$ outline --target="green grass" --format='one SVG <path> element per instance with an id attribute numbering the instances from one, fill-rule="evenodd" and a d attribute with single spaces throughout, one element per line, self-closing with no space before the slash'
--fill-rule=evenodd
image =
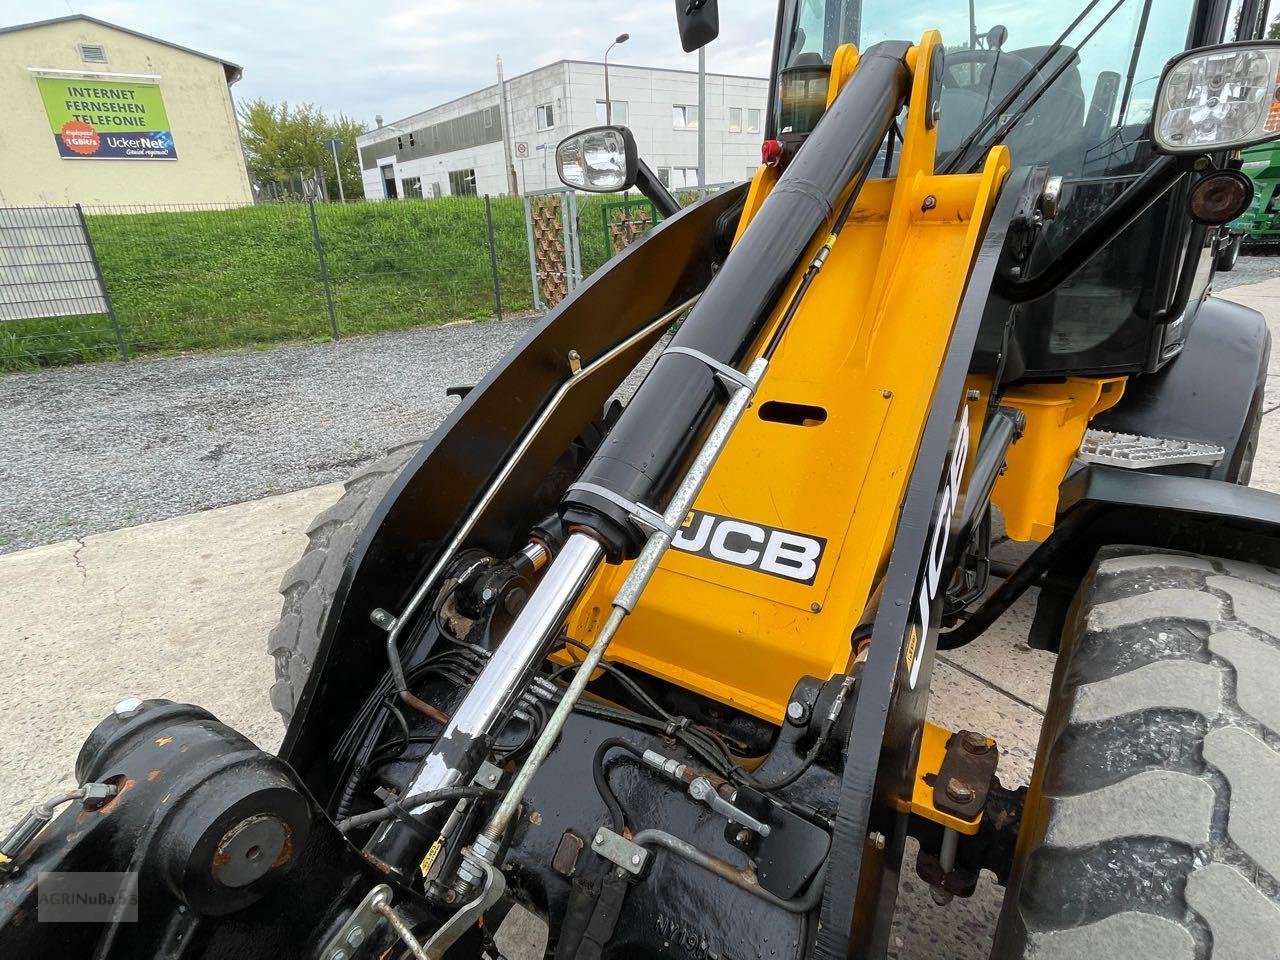
<path id="1" fill-rule="evenodd" d="M 221 348 L 263 348 L 282 341 L 328 340 L 331 329 L 309 211 L 305 204 L 265 204 L 238 209 L 135 213 L 88 213 L 87 221 L 129 353 L 136 356 Z M 444 198 L 383 203 L 317 204 L 316 216 L 325 251 L 340 336 L 357 335 L 494 316 L 495 309 L 483 198 Z M 0 371 L 119 358 L 114 332 L 106 316 L 80 316 L 0 323 Z M 492 204 L 503 313 L 527 310 L 533 306 L 523 208 L 520 198 L 494 198 Z M 612 254 L 602 218 L 607 197 L 579 196 L 577 203 L 583 276 L 599 268 Z"/>
<path id="2" fill-rule="evenodd" d="M 89 215 L 89 227 L 130 355 L 232 347 L 254 347 L 289 340 L 328 339 L 330 325 L 310 219 L 306 205 L 263 205 L 239 209 Z M 482 198 L 451 198 L 442 200 L 317 206 L 317 220 L 325 246 L 340 335 L 367 333 L 494 315 L 494 298 Z M 0 324 L 0 371 L 117 358 L 115 335 L 106 316 L 78 316 Z M 494 201 L 495 233 L 504 312 L 524 310 L 532 306 L 521 200 L 504 198 Z"/>

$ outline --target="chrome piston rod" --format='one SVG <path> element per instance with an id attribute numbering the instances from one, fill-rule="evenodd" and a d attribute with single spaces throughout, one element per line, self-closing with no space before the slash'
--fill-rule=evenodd
<path id="1" fill-rule="evenodd" d="M 529 785 L 554 746 L 569 716 L 625 617 L 633 610 L 671 543 L 672 535 L 668 530 L 679 529 L 738 422 L 747 408 L 768 366 L 768 361 L 762 357 L 755 360 L 746 373 L 748 384 L 737 386 L 662 515 L 666 529 L 659 527 L 650 535 L 613 600 L 610 614 L 525 761 L 472 849 L 472 856 L 494 863 L 502 839 Z M 473 882 L 480 878 L 475 865 L 467 864 L 465 857 L 459 874 L 463 880 Z"/>
<path id="2" fill-rule="evenodd" d="M 403 792 L 405 797 L 459 784 L 478 767 L 499 724 L 510 712 L 548 653 L 573 605 L 604 558 L 604 550 L 594 538 L 577 532 L 569 537 L 448 724 L 433 749 Z M 394 871 L 404 872 L 418 860 L 398 852 L 404 837 L 404 828 L 393 819 L 379 829 L 368 845 L 366 852 Z M 437 804 L 425 804 L 411 811 L 417 815 L 429 811 Z"/>

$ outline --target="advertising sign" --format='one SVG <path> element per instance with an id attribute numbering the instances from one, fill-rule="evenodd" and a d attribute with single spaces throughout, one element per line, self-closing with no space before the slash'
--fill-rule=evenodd
<path id="1" fill-rule="evenodd" d="M 154 83 L 100 79 L 51 77 L 41 76 L 36 79 L 54 140 L 61 157 L 67 159 L 109 159 L 174 160 L 177 154 L 159 86 Z"/>

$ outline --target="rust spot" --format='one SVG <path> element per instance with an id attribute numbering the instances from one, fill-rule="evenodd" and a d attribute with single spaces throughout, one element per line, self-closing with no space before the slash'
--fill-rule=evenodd
<path id="1" fill-rule="evenodd" d="M 293 833 L 289 824 L 285 823 L 285 837 L 280 854 L 272 865 L 272 869 L 283 867 L 292 861 L 294 854 Z"/>
<path id="2" fill-rule="evenodd" d="M 154 769 L 148 773 L 147 778 L 148 782 L 153 782 L 159 779 L 162 775 L 162 771 L 159 769 Z"/>
<path id="3" fill-rule="evenodd" d="M 165 736 L 156 739 L 155 742 L 157 746 L 166 746 L 173 742 L 174 738 L 171 736 Z"/>
<path id="4" fill-rule="evenodd" d="M 118 778 L 114 777 L 107 780 L 117 786 L 117 793 L 112 797 L 102 806 L 98 810 L 99 814 L 106 815 L 110 814 L 121 800 L 136 784 L 136 780 L 129 778 Z"/>
<path id="5" fill-rule="evenodd" d="M 543 821 L 542 815 L 538 811 L 534 810 L 529 814 L 529 822 L 535 826 L 541 825 Z"/>

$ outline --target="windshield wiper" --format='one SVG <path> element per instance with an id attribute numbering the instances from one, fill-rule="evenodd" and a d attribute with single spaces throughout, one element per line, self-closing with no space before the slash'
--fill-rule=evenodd
<path id="1" fill-rule="evenodd" d="M 1054 43 L 1048 47 L 1032 68 L 980 122 L 942 164 L 941 173 L 952 173 L 974 145 L 1005 112 L 1017 101 L 1040 74 L 1064 48 L 1066 39 L 1102 1 L 1090 0 Z M 1020 106 L 1017 115 L 1004 124 L 991 141 L 999 143 L 1032 105 L 1043 95 L 1072 63 L 1069 57 L 1035 87 L 1025 103 Z M 1074 49 L 1082 48 L 1127 0 L 1117 0 L 1110 9 Z"/>

